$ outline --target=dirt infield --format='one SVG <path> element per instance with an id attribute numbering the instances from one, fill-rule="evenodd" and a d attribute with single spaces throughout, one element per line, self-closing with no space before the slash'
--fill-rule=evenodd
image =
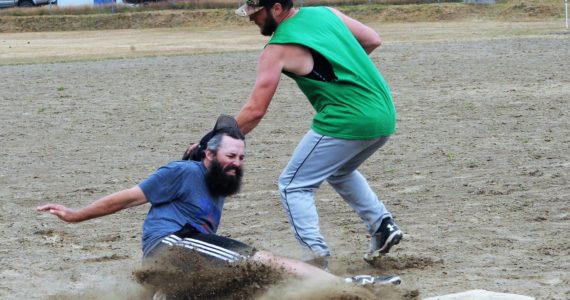
<path id="1" fill-rule="evenodd" d="M 331 271 L 340 275 L 367 273 L 398 273 L 404 282 L 394 291 L 373 291 L 360 297 L 404 298 L 425 297 L 477 288 L 529 295 L 541 299 L 570 299 L 570 72 L 570 35 L 562 31 L 559 23 L 508 23 L 496 24 L 476 23 L 376 24 L 386 43 L 371 56 L 391 86 L 398 112 L 398 132 L 384 149 L 373 156 L 360 170 L 392 211 L 407 235 L 380 266 L 368 266 L 361 258 L 369 242 L 360 220 L 327 184 L 316 194 L 323 232 L 333 251 Z M 34 209 L 44 202 L 58 202 L 78 208 L 105 194 L 135 185 L 161 165 L 180 157 L 187 144 L 198 139 L 221 113 L 235 114 L 247 97 L 254 80 L 255 63 L 264 41 L 253 28 L 214 29 L 206 31 L 161 31 L 145 40 L 145 31 L 108 31 L 78 41 L 62 32 L 58 41 L 53 34 L 0 34 L 1 115 L 0 232 L 0 299 L 139 299 L 147 295 L 131 276 L 140 264 L 140 230 L 148 207 L 140 207 L 79 224 L 66 224 Z M 244 191 L 226 202 L 220 233 L 286 256 L 304 257 L 290 231 L 279 200 L 275 181 L 297 142 L 309 127 L 312 109 L 292 81 L 284 77 L 264 122 L 249 135 Z M 268 290 L 261 299 L 328 299 L 331 291 L 295 282 Z M 104 40 L 122 34 L 137 41 L 110 43 Z M 17 52 L 5 49 L 27 49 L 43 39 L 52 41 L 30 51 Z M 224 35 L 241 37 L 217 48 Z M 131 55 L 147 47 L 152 58 Z M 113 55 L 93 54 L 104 44 Z M 60 56 L 49 54 L 50 46 L 61 48 Z"/>

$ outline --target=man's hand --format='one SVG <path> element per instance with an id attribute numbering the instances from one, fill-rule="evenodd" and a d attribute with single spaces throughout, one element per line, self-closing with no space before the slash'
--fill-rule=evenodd
<path id="1" fill-rule="evenodd" d="M 42 212 L 48 212 L 56 216 L 62 220 L 68 222 L 79 222 L 78 213 L 74 210 L 68 208 L 62 205 L 50 203 L 42 206 L 37 207 L 36 210 Z"/>

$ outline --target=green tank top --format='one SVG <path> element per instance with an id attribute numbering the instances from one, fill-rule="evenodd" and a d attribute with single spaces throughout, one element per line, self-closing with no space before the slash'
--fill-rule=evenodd
<path id="1" fill-rule="evenodd" d="M 312 125 L 313 130 L 322 135 L 348 139 L 370 139 L 393 134 L 395 130 L 396 113 L 389 88 L 384 79 L 359 43 L 339 17 L 326 7 L 304 7 L 299 10 L 297 14 L 281 23 L 267 44 L 296 44 L 304 46 L 322 55 L 331 65 L 336 78 L 331 81 L 321 81 L 285 72 L 283 73 L 295 80 L 299 87 L 309 100 L 316 112 Z"/>

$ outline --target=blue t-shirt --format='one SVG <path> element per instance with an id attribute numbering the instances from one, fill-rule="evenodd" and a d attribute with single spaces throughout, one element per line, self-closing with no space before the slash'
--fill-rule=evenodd
<path id="1" fill-rule="evenodd" d="M 151 206 L 143 225 L 142 243 L 144 254 L 163 237 L 178 231 L 188 224 L 203 233 L 216 233 L 219 225 L 225 197 L 213 197 L 208 190 L 205 181 L 205 175 L 206 169 L 202 162 L 188 161 L 174 161 L 160 168 L 139 185 Z"/>

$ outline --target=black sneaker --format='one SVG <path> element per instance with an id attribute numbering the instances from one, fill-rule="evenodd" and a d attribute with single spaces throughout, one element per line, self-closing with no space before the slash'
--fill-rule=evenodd
<path id="1" fill-rule="evenodd" d="M 358 285 L 379 285 L 392 284 L 397 285 L 401 283 L 400 277 L 396 275 L 381 276 L 365 275 L 357 275 L 357 276 L 345 278 L 344 281 L 347 283 L 352 283 Z"/>
<path id="2" fill-rule="evenodd" d="M 382 222 L 380 227 L 376 233 L 371 238 L 369 253 L 365 255 L 364 259 L 368 261 L 372 260 L 379 255 L 388 253 L 390 251 L 391 247 L 399 243 L 403 237 L 403 232 L 399 228 L 392 218 L 385 218 Z"/>

